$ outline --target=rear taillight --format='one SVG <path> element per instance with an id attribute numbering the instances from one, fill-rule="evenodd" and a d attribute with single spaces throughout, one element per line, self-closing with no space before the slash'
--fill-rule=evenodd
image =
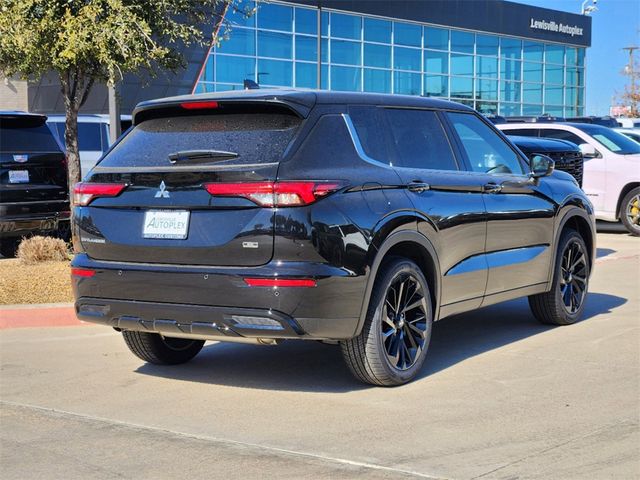
<path id="1" fill-rule="evenodd" d="M 275 278 L 244 278 L 245 283 L 249 286 L 254 287 L 270 287 L 274 288 L 281 287 L 314 287 L 317 285 L 315 280 L 311 279 L 297 279 Z"/>
<path id="2" fill-rule="evenodd" d="M 184 102 L 180 104 L 181 108 L 189 110 L 211 109 L 215 109 L 219 107 L 218 102 L 214 101 L 198 101 L 194 102 Z"/>
<path id="3" fill-rule="evenodd" d="M 114 197 L 120 194 L 125 188 L 127 184 L 105 183 L 84 183 L 80 182 L 75 185 L 74 190 L 74 206 L 86 206 L 95 199 L 101 197 Z"/>
<path id="4" fill-rule="evenodd" d="M 77 277 L 82 277 L 86 278 L 95 276 L 96 271 L 94 270 L 83 268 L 71 268 L 71 275 Z"/>
<path id="5" fill-rule="evenodd" d="M 234 183 L 210 183 L 204 184 L 205 189 L 213 196 L 230 197 L 241 197 L 246 198 L 263 207 L 291 207 L 308 205 L 342 188 L 344 184 L 338 181 L 325 182 L 303 181 L 283 181 L 279 182 L 256 182 Z"/>

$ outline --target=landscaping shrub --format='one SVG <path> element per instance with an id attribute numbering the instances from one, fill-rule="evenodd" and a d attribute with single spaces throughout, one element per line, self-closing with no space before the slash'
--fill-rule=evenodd
<path id="1" fill-rule="evenodd" d="M 66 243 L 62 240 L 57 238 L 40 236 L 34 236 L 34 237 L 23 239 L 18 246 L 17 257 L 23 262 L 27 264 L 49 261 L 63 261 L 69 259 L 69 251 Z"/>

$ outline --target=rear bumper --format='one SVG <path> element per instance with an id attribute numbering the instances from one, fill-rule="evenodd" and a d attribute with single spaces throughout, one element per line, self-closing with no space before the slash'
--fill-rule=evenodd
<path id="1" fill-rule="evenodd" d="M 255 338 L 298 338 L 339 340 L 353 337 L 357 327 L 365 291 L 366 276 L 356 276 L 351 272 L 324 264 L 312 264 L 304 262 L 273 262 L 257 268 L 211 268 L 132 264 L 119 264 L 95 261 L 80 253 L 72 263 L 73 267 L 94 269 L 97 273 L 90 277 L 72 277 L 78 317 L 83 320 L 128 330 L 149 331 L 166 334 L 199 335 L 203 338 L 218 337 L 222 340 L 229 336 Z M 309 288 L 293 287 L 249 287 L 243 278 L 273 278 L 276 274 L 281 278 L 314 278 L 318 286 Z"/>
<path id="2" fill-rule="evenodd" d="M 46 232 L 50 232 L 58 230 L 62 222 L 69 222 L 71 214 L 68 201 L 53 201 L 51 202 L 32 202 L 0 204 L 0 238 L 17 237 L 33 233 Z"/>

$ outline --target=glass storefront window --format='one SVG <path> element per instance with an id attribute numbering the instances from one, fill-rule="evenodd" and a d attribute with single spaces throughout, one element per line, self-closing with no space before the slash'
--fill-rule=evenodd
<path id="1" fill-rule="evenodd" d="M 521 61 L 503 58 L 500 61 L 500 75 L 503 80 L 516 81 L 521 81 Z"/>
<path id="2" fill-rule="evenodd" d="M 523 80 L 527 82 L 534 82 L 543 83 L 543 64 L 526 62 L 523 62 Z"/>
<path id="3" fill-rule="evenodd" d="M 259 59 L 258 62 L 258 75 L 259 79 L 258 83 L 261 85 L 282 86 L 293 86 L 293 66 L 291 61 Z"/>
<path id="4" fill-rule="evenodd" d="M 502 103 L 500 106 L 500 115 L 507 116 L 516 116 L 521 115 L 521 107 L 519 103 L 514 104 L 510 103 Z"/>
<path id="5" fill-rule="evenodd" d="M 503 102 L 521 102 L 521 83 L 517 82 L 510 82 L 500 81 L 500 100 Z"/>
<path id="6" fill-rule="evenodd" d="M 257 25 L 259 29 L 277 30 L 289 32 L 292 32 L 293 16 L 293 8 L 287 6 L 260 2 L 257 13 Z"/>
<path id="7" fill-rule="evenodd" d="M 476 59 L 476 75 L 482 77 L 498 78 L 498 59 L 495 57 L 489 57 L 477 56 Z"/>
<path id="8" fill-rule="evenodd" d="M 264 31 L 258 30 L 258 55 L 264 57 L 268 57 L 288 59 L 292 59 L 292 35 L 288 34 Z"/>
<path id="9" fill-rule="evenodd" d="M 226 40 L 222 40 L 216 50 L 222 53 L 246 55 L 251 56 L 255 56 L 255 30 L 236 28 L 230 32 L 229 36 Z"/>
<path id="10" fill-rule="evenodd" d="M 447 97 L 448 95 L 448 77 L 443 75 L 425 75 L 424 86 L 424 93 L 426 96 Z"/>
<path id="11" fill-rule="evenodd" d="M 438 50 L 448 50 L 449 46 L 449 30 L 433 27 L 424 27 L 424 47 L 426 48 Z"/>
<path id="12" fill-rule="evenodd" d="M 501 40 L 501 56 L 505 58 L 517 60 L 521 60 L 522 46 L 522 41 L 516 39 L 503 37 Z"/>
<path id="13" fill-rule="evenodd" d="M 313 35 L 317 35 L 317 12 L 316 10 L 301 8 L 295 8 L 295 29 L 296 33 L 301 33 Z"/>
<path id="14" fill-rule="evenodd" d="M 326 63 L 328 63 L 329 47 L 329 40 L 325 38 L 322 38 L 321 43 L 321 62 Z"/>
<path id="15" fill-rule="evenodd" d="M 361 39 L 361 22 L 362 18 L 358 16 L 333 13 L 331 15 L 331 36 L 336 37 L 350 39 Z"/>
<path id="16" fill-rule="evenodd" d="M 239 0 L 236 1 L 234 6 L 230 6 L 225 16 L 226 20 L 230 23 L 231 27 L 240 26 L 255 27 L 255 14 L 247 17 L 246 13 L 254 10 L 255 6 L 255 1 Z"/>
<path id="17" fill-rule="evenodd" d="M 334 63 L 352 65 L 360 65 L 361 49 L 359 42 L 355 42 L 343 40 L 337 40 L 331 39 L 331 62 Z"/>
<path id="18" fill-rule="evenodd" d="M 563 116 L 564 114 L 563 107 L 559 106 L 545 105 L 544 108 L 544 114 L 547 114 L 553 116 Z"/>
<path id="19" fill-rule="evenodd" d="M 477 79 L 476 82 L 476 99 L 483 100 L 489 100 L 498 101 L 498 84 L 497 80 Z"/>
<path id="20" fill-rule="evenodd" d="M 574 47 L 566 47 L 566 54 L 565 52 L 566 60 L 566 65 L 569 66 L 576 66 L 578 61 L 577 54 L 577 49 Z"/>
<path id="21" fill-rule="evenodd" d="M 201 79 L 199 80 L 206 82 L 215 82 L 214 75 L 214 69 L 215 55 L 209 55 L 207 58 L 206 63 L 203 70 Z"/>
<path id="22" fill-rule="evenodd" d="M 468 53 L 473 54 L 474 52 L 474 41 L 475 35 L 472 33 L 460 31 L 452 30 L 451 33 L 451 51 L 454 52 Z"/>
<path id="23" fill-rule="evenodd" d="M 565 96 L 564 100 L 565 104 L 570 105 L 576 105 L 577 103 L 577 88 L 573 87 L 569 87 L 571 88 L 565 88 Z"/>
<path id="24" fill-rule="evenodd" d="M 472 76 L 474 72 L 474 57 L 471 55 L 466 55 L 455 53 L 451 53 L 450 65 L 451 75 L 465 75 Z"/>
<path id="25" fill-rule="evenodd" d="M 522 113 L 523 115 L 532 116 L 538 116 L 542 115 L 543 111 L 543 105 L 523 104 Z"/>
<path id="26" fill-rule="evenodd" d="M 389 68 L 391 67 L 391 46 L 365 43 L 364 44 L 364 65 L 372 67 Z"/>
<path id="27" fill-rule="evenodd" d="M 566 79 L 565 81 L 568 86 L 583 86 L 584 72 L 581 68 L 572 67 L 566 69 Z"/>
<path id="28" fill-rule="evenodd" d="M 547 63 L 564 64 L 564 47 L 559 45 L 547 44 L 545 48 L 545 62 Z"/>
<path id="29" fill-rule="evenodd" d="M 466 77 L 450 77 L 450 96 L 460 98 L 473 98 L 473 79 Z"/>
<path id="30" fill-rule="evenodd" d="M 372 18 L 364 18 L 364 40 L 367 41 L 391 44 L 391 22 Z"/>
<path id="31" fill-rule="evenodd" d="M 558 84 L 562 84 L 564 79 L 563 77 L 564 72 L 564 68 L 562 66 L 550 65 L 545 65 L 545 83 Z"/>
<path id="32" fill-rule="evenodd" d="M 322 12 L 321 13 L 321 35 L 324 36 L 328 36 L 329 32 L 329 12 L 324 11 Z"/>
<path id="33" fill-rule="evenodd" d="M 523 59 L 526 61 L 539 62 L 543 62 L 544 50 L 543 44 L 535 42 L 525 41 L 523 43 Z"/>
<path id="34" fill-rule="evenodd" d="M 332 66 L 331 69 L 331 90 L 342 91 L 360 91 L 361 75 L 361 68 Z"/>
<path id="35" fill-rule="evenodd" d="M 583 48 L 578 48 L 577 57 L 577 64 L 579 67 L 583 67 L 584 66 L 585 54 L 585 49 Z"/>
<path id="36" fill-rule="evenodd" d="M 545 104 L 558 105 L 563 105 L 563 86 L 545 86 L 544 92 L 545 96 Z"/>
<path id="37" fill-rule="evenodd" d="M 499 41 L 498 37 L 494 36 L 477 34 L 476 37 L 476 54 L 483 55 L 498 56 L 498 47 Z"/>
<path id="38" fill-rule="evenodd" d="M 313 37 L 299 36 L 295 36 L 295 54 L 296 60 L 317 61 L 317 39 Z"/>
<path id="39" fill-rule="evenodd" d="M 394 74 L 394 93 L 398 94 L 417 95 L 421 95 L 421 74 L 395 71 Z"/>
<path id="40" fill-rule="evenodd" d="M 543 91 L 542 84 L 537 84 L 523 83 L 523 102 L 528 103 L 542 104 L 543 100 Z"/>
<path id="41" fill-rule="evenodd" d="M 421 71 L 421 50 L 417 49 L 400 47 L 394 47 L 394 68 L 404 70 Z"/>
<path id="42" fill-rule="evenodd" d="M 307 63 L 295 62 L 295 86 L 301 88 L 311 88 L 309 89 L 317 88 L 317 64 L 311 63 Z"/>
<path id="43" fill-rule="evenodd" d="M 427 72 L 448 74 L 448 68 L 449 54 L 446 52 L 426 50 L 424 52 L 424 70 Z"/>
<path id="44" fill-rule="evenodd" d="M 385 93 L 391 93 L 391 70 L 384 70 L 370 69 L 364 68 L 364 86 L 363 90 L 366 92 Z"/>
<path id="45" fill-rule="evenodd" d="M 255 81 L 255 73 L 256 71 L 254 58 L 231 56 L 216 54 L 216 82 L 227 83 L 238 83 L 242 84 L 245 79 L 250 79 Z"/>
<path id="46" fill-rule="evenodd" d="M 215 89 L 216 92 L 232 91 L 239 90 L 243 90 L 244 88 L 242 84 L 216 84 Z"/>
<path id="47" fill-rule="evenodd" d="M 421 47 L 421 40 L 422 29 L 420 25 L 406 23 L 394 22 L 394 44 L 399 45 Z"/>
<path id="48" fill-rule="evenodd" d="M 481 102 L 477 102 L 475 107 L 477 111 L 485 115 L 496 115 L 498 111 L 498 104 L 496 103 Z"/>

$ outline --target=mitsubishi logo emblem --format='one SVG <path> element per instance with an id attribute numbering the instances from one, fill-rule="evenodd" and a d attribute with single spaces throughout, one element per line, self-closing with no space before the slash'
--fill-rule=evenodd
<path id="1" fill-rule="evenodd" d="M 165 181 L 161 181 L 159 188 L 155 195 L 155 198 L 169 198 L 170 196 L 169 192 L 166 190 L 166 186 L 164 182 Z"/>

